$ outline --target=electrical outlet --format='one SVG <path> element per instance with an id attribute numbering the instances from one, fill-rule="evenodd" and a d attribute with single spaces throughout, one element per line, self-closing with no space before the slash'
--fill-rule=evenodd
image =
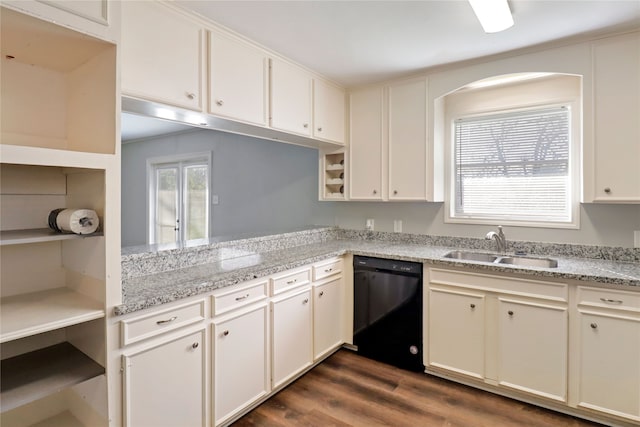
<path id="1" fill-rule="evenodd" d="M 217 195 L 211 195 L 211 204 L 214 205 L 218 205 L 219 203 L 219 196 Z"/>
<path id="2" fill-rule="evenodd" d="M 394 232 L 398 232 L 398 233 L 402 232 L 402 220 L 394 220 Z"/>
<path id="3" fill-rule="evenodd" d="M 373 231 L 374 229 L 374 219 L 368 219 L 366 220 L 365 229 L 369 231 Z"/>
<path id="4" fill-rule="evenodd" d="M 635 230 L 634 233 L 634 248 L 640 248 L 640 230 Z"/>

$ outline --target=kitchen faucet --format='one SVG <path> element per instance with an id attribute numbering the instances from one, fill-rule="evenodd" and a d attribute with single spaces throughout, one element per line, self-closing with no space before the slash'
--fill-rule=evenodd
<path id="1" fill-rule="evenodd" d="M 507 244 L 506 241 L 506 237 L 502 230 L 502 226 L 498 226 L 498 233 L 491 231 L 486 234 L 485 239 L 489 240 L 495 239 L 497 250 L 499 253 L 505 253 Z"/>

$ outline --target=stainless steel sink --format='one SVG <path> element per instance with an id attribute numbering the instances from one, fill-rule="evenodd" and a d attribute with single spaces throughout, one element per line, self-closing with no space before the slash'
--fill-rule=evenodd
<path id="1" fill-rule="evenodd" d="M 495 262 L 502 264 L 507 264 L 523 266 L 539 267 L 548 268 L 556 268 L 558 265 L 557 261 L 553 259 L 543 258 L 517 257 L 501 257 Z"/>
<path id="2" fill-rule="evenodd" d="M 492 263 L 498 259 L 498 256 L 492 254 L 472 252 L 462 251 L 453 251 L 444 255 L 445 258 L 449 258 L 453 259 L 475 261 Z"/>
<path id="3" fill-rule="evenodd" d="M 557 260 L 546 258 L 539 258 L 520 256 L 504 256 L 485 253 L 456 250 L 448 253 L 443 256 L 446 258 L 460 260 L 473 261 L 500 264 L 505 264 L 519 266 L 537 267 L 548 268 L 557 268 L 558 265 Z"/>

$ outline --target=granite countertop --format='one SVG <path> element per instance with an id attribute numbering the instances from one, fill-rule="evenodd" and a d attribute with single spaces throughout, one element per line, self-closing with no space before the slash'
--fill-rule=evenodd
<path id="1" fill-rule="evenodd" d="M 300 232 L 285 242 L 277 241 L 273 249 L 263 244 L 259 245 L 252 239 L 240 242 L 235 247 L 233 241 L 225 241 L 225 247 L 217 248 L 215 259 L 201 264 L 149 274 L 131 275 L 123 274 L 123 303 L 114 308 L 114 315 L 123 315 L 195 295 L 203 294 L 213 290 L 309 264 L 346 253 L 361 255 L 414 261 L 436 266 L 470 267 L 488 272 L 510 272 L 542 278 L 557 278 L 599 283 L 606 286 L 635 287 L 640 291 L 640 262 L 632 262 L 561 255 L 543 255 L 557 260 L 558 264 L 556 268 L 527 267 L 443 258 L 446 253 L 453 250 L 462 249 L 460 245 L 427 244 L 406 239 L 401 240 L 373 238 L 365 232 L 355 232 L 337 236 L 330 231 L 326 236 L 317 239 L 312 229 Z M 140 261 L 135 254 L 123 256 L 123 263 Z M 472 247 L 465 241 L 466 249 L 486 253 L 487 249 Z M 450 240 L 441 240 L 434 243 L 451 244 Z M 320 233 L 326 233 L 328 229 L 318 229 Z M 638 255 L 633 249 L 633 258 Z M 260 242 L 264 244 L 264 236 Z"/>

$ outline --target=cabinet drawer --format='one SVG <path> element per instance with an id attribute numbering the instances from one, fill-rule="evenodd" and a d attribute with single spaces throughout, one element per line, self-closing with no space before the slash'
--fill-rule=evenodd
<path id="1" fill-rule="evenodd" d="M 640 293 L 628 292 L 606 289 L 579 287 L 578 290 L 578 302 L 582 305 L 602 307 L 606 307 L 612 309 L 630 310 L 635 311 L 640 311 Z"/>
<path id="2" fill-rule="evenodd" d="M 205 319 L 205 313 L 204 300 L 189 303 L 163 310 L 154 312 L 150 314 L 122 321 L 121 324 L 121 340 L 123 346 L 131 344 L 188 325 L 196 323 Z"/>
<path id="3" fill-rule="evenodd" d="M 267 298 L 268 286 L 268 279 L 263 279 L 258 281 L 246 283 L 215 291 L 213 295 L 213 316 L 218 315 L 235 309 Z"/>
<path id="4" fill-rule="evenodd" d="M 282 275 L 273 277 L 271 280 L 271 294 L 275 295 L 296 287 L 305 285 L 310 283 L 311 273 L 310 267 L 304 269 L 290 272 L 286 272 Z"/>
<path id="5" fill-rule="evenodd" d="M 317 281 L 324 278 L 342 273 L 343 265 L 342 259 L 330 259 L 332 260 L 325 261 L 318 263 L 314 264 L 312 268 L 313 274 L 313 280 Z"/>

